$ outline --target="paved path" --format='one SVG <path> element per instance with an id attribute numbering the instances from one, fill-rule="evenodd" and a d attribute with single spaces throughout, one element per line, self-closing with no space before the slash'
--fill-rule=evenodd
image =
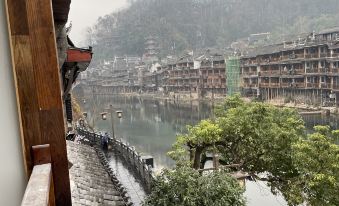
<path id="1" fill-rule="evenodd" d="M 78 206 L 102 206 L 110 206 L 108 205 L 117 206 L 121 206 L 126 205 L 122 197 L 120 192 L 118 192 L 110 177 L 101 163 L 96 152 L 92 147 L 84 145 L 77 144 L 71 141 L 67 141 L 67 149 L 69 162 L 74 165 L 70 169 L 71 190 L 72 196 L 72 201 L 73 205 Z"/>
<path id="2" fill-rule="evenodd" d="M 110 165 L 118 179 L 121 184 L 126 188 L 127 192 L 127 193 L 131 198 L 131 202 L 133 202 L 135 206 L 140 206 L 146 195 L 141 183 L 134 176 L 133 170 L 131 170 L 123 159 L 120 154 L 114 151 L 112 151 L 107 153 L 108 160 Z"/>

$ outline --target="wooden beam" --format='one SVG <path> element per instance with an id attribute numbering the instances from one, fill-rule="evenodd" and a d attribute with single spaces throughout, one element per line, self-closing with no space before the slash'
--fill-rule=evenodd
<path id="1" fill-rule="evenodd" d="M 66 206 L 71 205 L 71 198 L 66 147 L 65 134 L 65 127 L 63 113 L 63 107 L 61 99 L 61 87 L 58 62 L 51 0 L 7 0 L 6 3 L 12 55 L 13 69 L 15 80 L 20 120 L 22 145 L 27 175 L 30 176 L 33 166 L 33 160 L 31 156 L 31 147 L 35 145 L 50 144 L 51 157 L 52 161 L 53 180 L 55 192 L 56 205 Z"/>

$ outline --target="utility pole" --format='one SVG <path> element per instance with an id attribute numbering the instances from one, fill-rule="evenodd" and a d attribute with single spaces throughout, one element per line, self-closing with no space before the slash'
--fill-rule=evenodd
<path id="1" fill-rule="evenodd" d="M 110 108 L 111 120 L 112 134 L 112 138 L 115 139 L 114 123 L 113 114 L 113 106 L 114 105 L 110 104 Z"/>

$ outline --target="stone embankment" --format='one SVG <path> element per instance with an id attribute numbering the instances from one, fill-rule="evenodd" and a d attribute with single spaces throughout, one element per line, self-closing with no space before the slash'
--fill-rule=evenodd
<path id="1" fill-rule="evenodd" d="M 70 169 L 71 188 L 73 205 L 90 206 L 119 206 L 134 205 L 128 201 L 129 199 L 126 194 L 126 192 L 115 176 L 110 168 L 105 156 L 101 150 L 85 145 L 78 144 L 67 140 L 67 149 L 69 162 L 71 168 Z"/>

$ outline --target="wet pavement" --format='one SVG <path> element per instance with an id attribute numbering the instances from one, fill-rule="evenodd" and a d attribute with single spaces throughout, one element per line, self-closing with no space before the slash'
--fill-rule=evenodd
<path id="1" fill-rule="evenodd" d="M 118 206 L 122 206 L 127 205 L 120 193 L 116 188 L 114 184 L 101 163 L 97 154 L 94 148 L 89 146 L 85 145 L 78 144 L 71 141 L 67 141 L 67 149 L 68 157 L 71 166 L 70 170 L 70 176 L 72 199 L 72 204 L 75 206 L 100 206 L 98 205 L 107 206 L 111 205 Z"/>
<path id="2" fill-rule="evenodd" d="M 133 202 L 135 206 L 141 206 L 144 199 L 146 195 L 146 193 L 139 179 L 137 179 L 135 174 L 134 172 L 129 166 L 120 154 L 120 153 L 113 151 L 111 151 L 107 153 L 107 158 L 109 162 L 110 167 L 112 168 L 116 176 L 119 180 L 122 185 L 126 188 L 127 192 L 127 193 L 131 198 L 131 202 Z"/>

